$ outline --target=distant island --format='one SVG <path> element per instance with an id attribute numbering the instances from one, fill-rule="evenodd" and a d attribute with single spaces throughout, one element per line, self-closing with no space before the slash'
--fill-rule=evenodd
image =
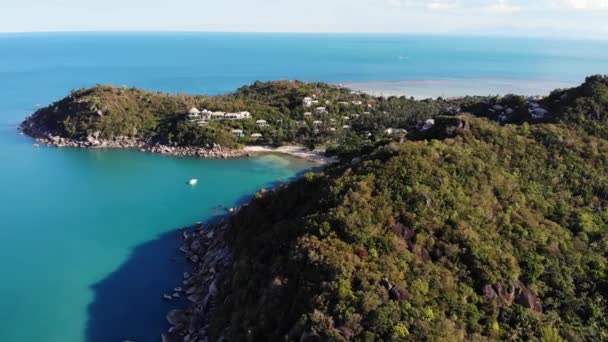
<path id="1" fill-rule="evenodd" d="M 542 99 L 514 95 L 416 101 L 405 97 L 375 97 L 320 83 L 289 82 L 259 82 L 224 96 L 173 95 L 106 86 L 74 91 L 70 96 L 33 114 L 22 125 L 23 132 L 54 146 L 109 147 L 135 147 L 164 153 L 216 157 L 242 156 L 243 146 L 300 145 L 336 156 L 337 162 L 277 189 L 259 192 L 251 203 L 238 209 L 222 222 L 210 226 L 199 224 L 184 230 L 183 251 L 194 267 L 175 291 L 188 298 L 192 306 L 166 315 L 172 327 L 162 338 L 166 341 L 608 341 L 608 76 L 591 76 L 579 87 L 557 90 Z"/>

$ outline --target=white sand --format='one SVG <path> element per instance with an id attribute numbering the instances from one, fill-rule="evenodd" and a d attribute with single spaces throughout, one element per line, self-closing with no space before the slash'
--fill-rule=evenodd
<path id="1" fill-rule="evenodd" d="M 321 164 L 325 164 L 333 162 L 337 159 L 333 157 L 329 157 L 325 156 L 323 152 L 319 151 L 314 151 L 309 149 L 305 147 L 299 146 L 290 145 L 286 146 L 282 146 L 277 148 L 268 146 L 245 146 L 244 151 L 252 153 L 275 153 L 284 154 L 296 157 L 301 158 Z"/>

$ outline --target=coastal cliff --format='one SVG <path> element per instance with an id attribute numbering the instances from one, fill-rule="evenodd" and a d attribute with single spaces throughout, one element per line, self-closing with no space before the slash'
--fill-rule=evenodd
<path id="1" fill-rule="evenodd" d="M 557 91 L 548 97 L 553 119 L 521 121 L 510 125 L 495 117 L 518 105 L 504 102 L 491 103 L 482 113 L 485 118 L 464 115 L 436 118 L 431 127 L 411 132 L 406 140 L 390 143 L 356 155 L 272 191 L 257 194 L 255 199 L 220 225 L 208 228 L 196 227 L 185 235 L 184 251 L 196 270 L 184 278 L 192 305 L 188 310 L 171 312 L 167 317 L 173 328 L 164 337 L 166 341 L 415 341 L 427 340 L 474 341 L 520 340 L 531 341 L 602 341 L 608 339 L 608 172 L 608 142 L 604 135 L 608 111 L 608 78 L 595 76 L 580 87 Z M 535 106 L 522 102 L 526 112 Z"/>

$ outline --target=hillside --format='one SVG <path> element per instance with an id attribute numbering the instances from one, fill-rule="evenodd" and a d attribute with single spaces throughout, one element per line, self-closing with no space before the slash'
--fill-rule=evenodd
<path id="1" fill-rule="evenodd" d="M 194 305 L 185 312 L 173 312 L 170 317 L 175 326 L 167 340 L 187 337 L 246 341 L 607 341 L 608 333 L 608 142 L 602 132 L 606 132 L 606 79 L 590 78 L 582 87 L 554 92 L 549 99 L 551 115 L 533 124 L 529 117 L 516 124 L 500 124 L 492 120 L 465 115 L 437 118 L 434 128 L 413 134 L 410 140 L 389 144 L 337 164 L 274 191 L 259 194 L 255 200 L 241 210 L 219 231 L 228 245 L 219 249 L 217 240 L 189 236 L 186 245 L 198 264 L 197 273 L 187 281 Z"/>

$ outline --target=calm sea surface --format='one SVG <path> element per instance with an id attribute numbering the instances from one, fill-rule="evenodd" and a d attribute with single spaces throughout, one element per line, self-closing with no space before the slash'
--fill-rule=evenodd
<path id="1" fill-rule="evenodd" d="M 608 42 L 550 41 L 517 39 L 355 35 L 216 34 L 175 33 L 119 34 L 89 33 L 85 34 L 20 34 L 0 35 L 0 245 L 0 341 L 90 342 L 135 341 L 158 341 L 160 332 L 165 329 L 164 314 L 175 304 L 161 301 L 162 292 L 168 292 L 179 282 L 184 265 L 177 252 L 179 227 L 224 213 L 218 206 L 233 206 L 257 190 L 287 180 L 312 166 L 308 162 L 274 156 L 222 161 L 173 158 L 130 151 L 115 151 L 33 148 L 31 139 L 17 135 L 16 127 L 27 114 L 67 94 L 72 89 L 102 83 L 135 86 L 161 91 L 216 94 L 231 91 L 254 80 L 293 79 L 350 84 L 361 89 L 420 96 L 459 95 L 463 89 L 482 94 L 515 91 L 534 93 L 555 87 L 580 83 L 587 74 L 608 73 Z M 194 177 L 200 179 L 198 187 L 186 187 L 185 180 Z"/>

